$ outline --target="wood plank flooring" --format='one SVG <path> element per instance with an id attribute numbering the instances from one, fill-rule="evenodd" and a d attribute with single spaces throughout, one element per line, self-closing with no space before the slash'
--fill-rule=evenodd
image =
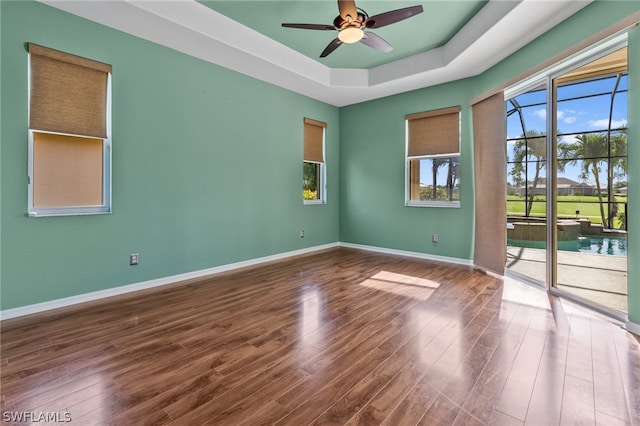
<path id="1" fill-rule="evenodd" d="M 640 425 L 640 339 L 620 328 L 620 324 L 508 278 L 503 281 L 468 267 L 342 248 L 324 252 L 22 318 L 6 320 L 1 323 L 1 422 L 20 424 L 25 417 L 57 413 L 80 425 L 186 425 L 209 424 L 234 425 L 524 425 Z"/>

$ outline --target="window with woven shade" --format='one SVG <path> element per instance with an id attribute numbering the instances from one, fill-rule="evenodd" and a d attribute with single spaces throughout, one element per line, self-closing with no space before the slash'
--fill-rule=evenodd
<path id="1" fill-rule="evenodd" d="M 29 216 L 42 216 L 109 213 L 111 209 L 111 175 L 110 102 L 111 66 L 106 64 L 49 48 L 29 43 Z"/>
<path id="2" fill-rule="evenodd" d="M 406 204 L 412 206 L 440 206 L 457 207 L 460 203 L 460 106 L 406 115 Z"/>
<path id="3" fill-rule="evenodd" d="M 304 118 L 304 125 L 303 183 L 303 202 L 306 204 L 320 204 L 325 202 L 325 175 L 325 135 L 326 123 L 308 118 Z"/>

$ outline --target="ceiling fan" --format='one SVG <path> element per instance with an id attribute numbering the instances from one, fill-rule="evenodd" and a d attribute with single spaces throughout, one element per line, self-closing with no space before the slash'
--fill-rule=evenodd
<path id="1" fill-rule="evenodd" d="M 371 31 L 364 31 L 373 28 L 380 28 L 406 19 L 423 12 L 423 8 L 421 5 L 403 8 L 378 14 L 370 17 L 365 11 L 355 5 L 355 0 L 338 0 L 339 15 L 334 19 L 333 25 L 290 23 L 283 23 L 282 27 L 328 31 L 339 31 L 338 36 L 328 44 L 320 56 L 322 58 L 327 56 L 344 43 L 353 43 L 360 42 L 368 46 L 383 52 L 390 52 L 394 48 L 382 38 Z"/>

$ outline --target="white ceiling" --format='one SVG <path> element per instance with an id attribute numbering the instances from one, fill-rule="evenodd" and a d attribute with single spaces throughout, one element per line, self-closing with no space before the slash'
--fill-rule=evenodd
<path id="1" fill-rule="evenodd" d="M 592 0 L 491 0 L 442 46 L 366 69 L 329 68 L 316 58 L 305 55 L 229 18 L 194 0 L 145 1 L 117 0 L 84 0 L 78 1 L 56 0 L 41 0 L 45 4 L 179 51 L 336 106 L 343 106 L 477 75 L 486 70 L 589 4 Z"/>

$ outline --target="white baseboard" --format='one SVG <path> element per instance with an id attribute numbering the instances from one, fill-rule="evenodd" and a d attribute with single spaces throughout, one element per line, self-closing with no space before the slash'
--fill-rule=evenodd
<path id="1" fill-rule="evenodd" d="M 0 311 L 0 321 L 41 312 L 105 298 L 175 283 L 196 278 L 200 278 L 232 270 L 288 258 L 336 247 L 339 247 L 339 242 L 322 245 L 248 260 L 206 269 L 146 281 L 78 295 L 44 302 Z"/>
<path id="2" fill-rule="evenodd" d="M 275 261 L 337 247 L 344 247 L 376 252 L 450 263 L 467 266 L 473 266 L 472 260 L 441 256 L 409 251 L 399 250 L 373 246 L 340 242 L 327 244 L 234 263 L 206 269 L 146 281 L 73 296 L 0 311 L 0 321 L 69 306 L 156 287 L 177 283 L 183 281 L 200 278 L 228 271 Z M 640 325 L 627 320 L 625 327 L 630 332 L 640 336 Z"/>
<path id="3" fill-rule="evenodd" d="M 626 321 L 625 326 L 626 329 L 630 332 L 638 336 L 640 336 L 640 325 L 630 321 Z"/>
<path id="4" fill-rule="evenodd" d="M 343 247 L 359 249 L 369 251 L 398 255 L 417 258 L 442 262 L 452 263 L 467 266 L 473 266 L 473 262 L 472 260 L 435 255 L 417 252 L 408 251 L 385 248 L 381 247 L 339 242 L 339 246 Z"/>

